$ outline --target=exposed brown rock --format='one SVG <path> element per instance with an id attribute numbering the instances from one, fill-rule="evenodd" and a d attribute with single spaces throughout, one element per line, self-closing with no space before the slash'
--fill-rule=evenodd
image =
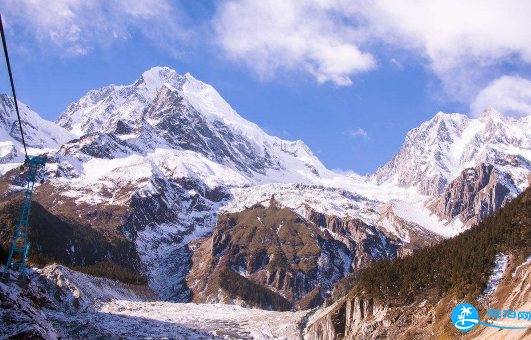
<path id="1" fill-rule="evenodd" d="M 511 190 L 506 186 L 511 184 L 511 178 L 503 177 L 497 173 L 492 165 L 487 165 L 482 163 L 476 167 L 463 170 L 461 174 L 449 184 L 445 191 L 430 203 L 429 208 L 440 217 L 449 220 L 458 217 L 467 225 L 472 225 L 477 223 L 503 206 L 512 198 Z"/>

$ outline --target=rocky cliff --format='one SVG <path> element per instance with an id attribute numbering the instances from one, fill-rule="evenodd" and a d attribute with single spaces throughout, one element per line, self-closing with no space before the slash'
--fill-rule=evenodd
<path id="1" fill-rule="evenodd" d="M 467 333 L 462 333 L 453 327 L 450 317 L 453 308 L 464 300 L 451 294 L 440 299 L 418 299 L 414 303 L 404 306 L 388 307 L 372 299 L 359 296 L 351 296 L 344 298 L 328 308 L 320 310 L 309 318 L 304 334 L 304 340 L 311 340 L 361 339 L 365 340 L 386 339 L 512 339 L 531 339 L 531 331 L 528 329 L 499 331 L 500 329 L 478 325 L 475 329 Z M 489 308 L 503 310 L 521 310 L 528 311 L 531 307 L 531 261 L 524 262 L 520 259 L 511 256 L 507 269 L 503 272 L 503 276 L 499 285 L 495 287 L 495 292 L 488 296 L 487 300 L 477 301 L 468 301 L 478 309 L 481 320 L 485 318 Z"/>
<path id="2" fill-rule="evenodd" d="M 515 185 L 510 175 L 497 172 L 493 165 L 489 165 L 482 163 L 476 167 L 463 170 L 460 175 L 447 186 L 443 194 L 439 195 L 428 204 L 432 211 L 442 218 L 451 220 L 457 217 L 467 225 L 471 225 L 476 224 L 505 205 L 514 197 Z"/>

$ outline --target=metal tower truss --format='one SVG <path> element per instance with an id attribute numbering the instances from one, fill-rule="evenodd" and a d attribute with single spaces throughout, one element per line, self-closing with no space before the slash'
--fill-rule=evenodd
<path id="1" fill-rule="evenodd" d="M 2 279 L 7 279 L 6 275 L 10 268 L 19 268 L 20 272 L 20 280 L 25 281 L 26 277 L 25 273 L 26 265 L 30 244 L 27 239 L 30 209 L 37 173 L 39 169 L 44 167 L 46 161 L 46 157 L 34 156 L 36 157 L 26 158 L 23 166 L 28 168 L 28 177 L 26 190 L 22 205 L 22 209 L 17 227 L 16 228 L 10 252 L 2 275 Z"/>

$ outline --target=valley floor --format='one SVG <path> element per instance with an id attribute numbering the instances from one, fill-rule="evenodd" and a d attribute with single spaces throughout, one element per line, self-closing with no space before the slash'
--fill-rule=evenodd
<path id="1" fill-rule="evenodd" d="M 46 311 L 47 316 L 54 326 L 61 339 L 81 338 L 86 339 L 227 339 L 300 339 L 300 327 L 307 312 L 271 312 L 262 310 L 250 309 L 230 305 L 158 302 L 139 302 L 120 300 L 115 300 L 101 304 L 95 312 L 81 313 L 69 316 L 61 312 Z"/>
<path id="2" fill-rule="evenodd" d="M 0 339 L 35 339 L 39 340 L 76 339 L 182 339 L 186 340 L 209 339 L 302 339 L 302 331 L 306 322 L 306 316 L 312 311 L 278 312 L 245 308 L 233 305 L 217 304 L 175 303 L 158 301 L 147 286 L 135 286 L 79 273 L 56 264 L 30 271 L 31 282 L 28 289 L 22 289 L 14 283 L 5 284 L 0 281 Z"/>

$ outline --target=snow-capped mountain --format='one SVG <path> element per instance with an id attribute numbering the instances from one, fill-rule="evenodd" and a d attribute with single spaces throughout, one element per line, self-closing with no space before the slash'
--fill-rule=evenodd
<path id="1" fill-rule="evenodd" d="M 28 151 L 31 156 L 46 151 L 46 149 L 56 149 L 69 140 L 75 138 L 71 133 L 52 122 L 43 119 L 26 105 L 19 101 L 18 104 L 21 117 L 21 121 L 25 134 L 25 141 L 29 149 Z M 20 131 L 13 98 L 2 94 L 0 97 L 0 164 L 23 161 L 24 155 Z M 4 167 L 0 165 L 0 176 L 5 171 Z"/>
<path id="2" fill-rule="evenodd" d="M 182 76 L 169 68 L 155 67 L 145 72 L 133 84 L 122 86 L 111 85 L 88 93 L 59 116 L 57 125 L 41 120 L 35 112 L 24 110 L 28 122 L 39 122 L 25 131 L 48 156 L 46 171 L 47 182 L 38 186 L 34 198 L 50 213 L 87 224 L 105 234 L 110 230 L 119 232 L 135 245 L 142 272 L 149 277 L 151 286 L 161 299 L 186 300 L 191 297 L 185 278 L 193 264 L 191 242 L 214 232 L 220 213 L 245 211 L 257 204 L 267 205 L 273 194 L 280 206 L 289 208 L 304 219 L 317 226 L 330 242 L 340 242 L 352 253 L 347 256 L 328 254 L 324 242 L 319 251 L 338 262 L 333 280 L 368 263 L 370 259 L 399 256 L 444 237 L 453 236 L 464 229 L 463 221 L 454 214 L 449 214 L 446 202 L 459 195 L 456 190 L 441 204 L 427 201 L 441 192 L 468 166 L 484 162 L 509 175 L 495 177 L 514 182 L 513 191 L 521 190 L 530 168 L 529 133 L 521 127 L 530 126 L 530 118 L 515 119 L 504 117 L 490 110 L 481 119 L 470 119 L 463 115 L 442 113 L 409 133 L 406 142 L 393 160 L 368 178 L 335 173 L 327 169 L 302 141 L 286 141 L 270 135 L 235 112 L 213 87 L 195 79 L 189 74 Z M 0 178 L 0 184 L 10 189 L 3 194 L 3 200 L 11 198 L 20 185 L 20 176 L 12 170 Z M 17 158 L 6 158 L 6 171 L 20 164 Z M 484 195 L 473 204 L 478 205 L 491 196 Z M 15 137 L 6 136 L 6 142 L 17 143 Z M 352 265 L 343 267 L 345 257 L 352 261 Z M 8 106 L 3 116 L 13 115 Z M 327 289 L 335 282 L 329 281 Z"/>
<path id="3" fill-rule="evenodd" d="M 91 90 L 77 102 L 70 104 L 64 112 L 57 118 L 56 123 L 68 129 L 79 136 L 89 133 L 103 130 L 106 131 L 113 131 L 119 120 L 134 121 L 141 118 L 144 108 L 154 99 L 157 94 L 158 89 L 165 83 L 176 88 L 182 82 L 184 78 L 168 68 L 154 68 L 144 73 L 132 85 L 120 86 L 112 85 L 95 90 Z"/>
<path id="4" fill-rule="evenodd" d="M 266 182 L 316 182 L 335 175 L 325 168 L 302 141 L 289 142 L 268 135 L 256 125 L 240 117 L 211 86 L 196 80 L 190 75 L 181 76 L 167 68 L 156 67 L 145 72 L 134 84 L 126 86 L 111 86 L 90 92 L 67 109 L 57 120 L 58 124 L 74 132 L 79 137 L 63 144 L 57 151 L 50 152 L 46 170 L 49 181 L 39 187 L 34 197 L 53 213 L 66 214 L 68 218 L 81 219 L 99 229 L 118 229 L 136 244 L 136 249 L 142 261 L 143 271 L 150 277 L 152 286 L 162 298 L 183 299 L 181 285 L 190 255 L 183 246 L 197 238 L 211 233 L 216 223 L 219 209 L 233 197 L 229 189 L 247 187 Z"/>
<path id="5" fill-rule="evenodd" d="M 182 76 L 167 67 L 155 67 L 145 72 L 132 85 L 122 86 L 111 85 L 88 93 L 77 102 L 72 104 L 57 119 L 57 124 L 72 131 L 80 137 L 89 133 L 113 134 L 122 140 L 121 144 L 131 147 L 131 151 L 143 153 L 159 148 L 192 150 L 216 162 L 230 167 L 244 173 L 258 182 L 268 182 L 273 178 L 277 177 L 279 181 L 294 182 L 313 180 L 322 175 L 330 176 L 329 172 L 302 141 L 289 142 L 266 134 L 261 128 L 238 115 L 213 87 L 197 80 L 189 74 Z"/>
<path id="6" fill-rule="evenodd" d="M 434 196 L 443 193 L 447 185 L 465 169 L 475 167 L 482 163 L 494 165 L 495 169 L 508 175 L 519 193 L 528 185 L 527 175 L 531 170 L 531 117 L 524 117 L 517 119 L 505 116 L 491 108 L 487 108 L 480 118 L 469 118 L 465 115 L 455 113 L 447 114 L 440 112 L 433 118 L 408 132 L 404 143 L 399 151 L 390 162 L 381 167 L 370 178 L 380 184 L 392 183 L 404 188 L 415 187 L 420 194 Z"/>

